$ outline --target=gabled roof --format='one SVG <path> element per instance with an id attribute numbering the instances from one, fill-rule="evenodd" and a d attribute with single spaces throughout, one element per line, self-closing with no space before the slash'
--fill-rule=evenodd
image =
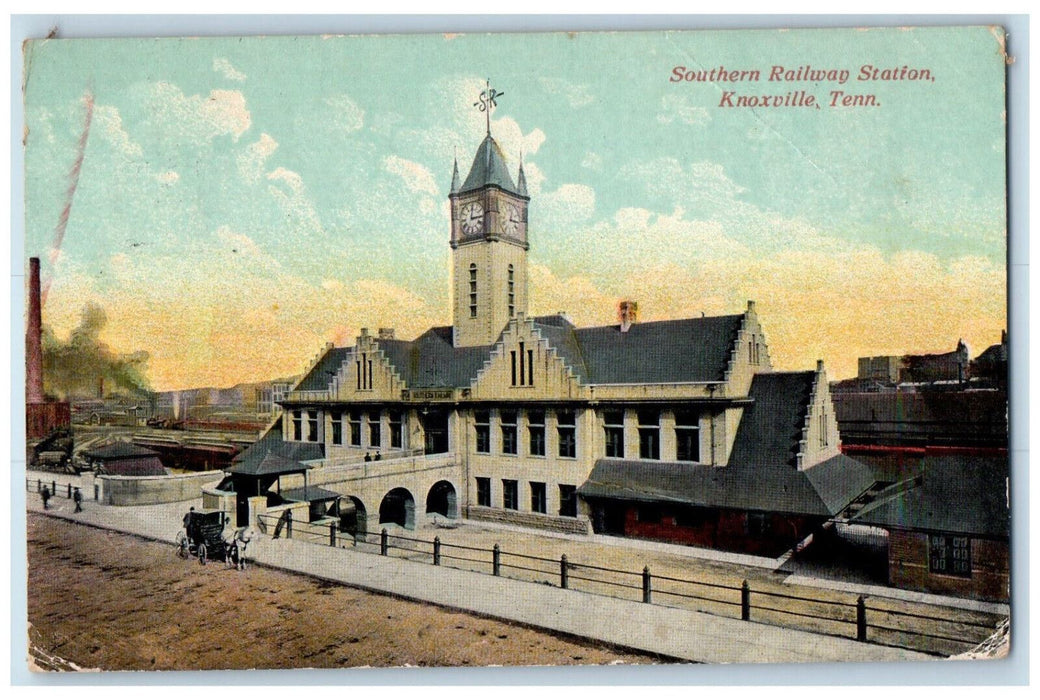
<path id="1" fill-rule="evenodd" d="M 853 518 L 852 522 L 888 528 L 1008 538 L 1009 533 L 1009 516 L 1007 482 L 1009 466 L 1007 457 L 996 457 L 965 455 L 933 455 L 924 457 L 919 478 L 891 488 L 891 492 L 882 492 L 874 502 L 866 506 Z"/>
<path id="2" fill-rule="evenodd" d="M 321 358 L 304 377 L 294 390 L 305 391 L 324 390 L 328 388 L 331 382 L 331 378 L 338 370 L 350 352 L 352 348 L 331 348 Z"/>
<path id="3" fill-rule="evenodd" d="M 723 380 L 743 315 L 724 316 L 635 323 L 623 334 L 618 325 L 574 329 L 574 334 L 587 374 L 585 384 L 624 384 L 719 381 Z"/>
<path id="4" fill-rule="evenodd" d="M 152 450 L 138 446 L 130 442 L 118 441 L 97 448 L 85 451 L 83 455 L 89 459 L 105 460 L 118 459 L 125 459 L 141 457 L 158 457 L 158 453 Z"/>
<path id="5" fill-rule="evenodd" d="M 478 189 L 489 185 L 493 185 L 514 194 L 520 194 L 509 173 L 505 163 L 505 156 L 497 142 L 488 134 L 478 148 L 469 173 L 460 190 L 462 192 Z"/>
<path id="6" fill-rule="evenodd" d="M 635 460 L 601 459 L 597 461 L 588 479 L 578 490 L 583 497 L 678 503 L 700 507 L 832 517 L 875 483 L 871 471 L 866 465 L 840 455 L 803 471 L 782 467 L 743 469 L 684 463 Z"/>
<path id="7" fill-rule="evenodd" d="M 234 458 L 230 472 L 235 474 L 262 475 L 271 475 L 305 471 L 308 467 L 300 462 L 324 458 L 323 446 L 317 443 L 299 442 L 285 442 L 282 437 L 284 416 L 280 416 L 260 439 Z"/>
<path id="8" fill-rule="evenodd" d="M 618 325 L 583 328 L 577 328 L 561 315 L 533 317 L 534 326 L 583 384 L 631 384 L 723 381 L 743 315 L 722 316 L 638 323 L 622 334 Z M 432 327 L 413 341 L 380 339 L 374 342 L 409 388 L 455 388 L 468 387 L 489 359 L 494 345 L 454 347 L 452 326 Z M 299 384 L 298 390 L 321 390 L 326 388 L 353 348 L 333 348 L 326 353 Z"/>
<path id="9" fill-rule="evenodd" d="M 745 407 L 730 455 L 729 466 L 740 469 L 764 467 L 795 467 L 798 446 L 809 405 L 809 401 L 815 377 L 814 371 L 755 374 L 748 393 L 753 402 L 750 406 Z"/>

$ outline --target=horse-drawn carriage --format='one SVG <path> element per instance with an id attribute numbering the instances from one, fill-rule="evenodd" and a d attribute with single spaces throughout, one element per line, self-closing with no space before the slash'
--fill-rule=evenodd
<path id="1" fill-rule="evenodd" d="M 185 516 L 185 529 L 179 533 L 177 541 L 177 554 L 183 558 L 196 557 L 203 566 L 209 560 L 223 560 L 230 565 L 243 568 L 244 564 L 243 560 L 245 547 L 250 540 L 251 535 L 246 528 L 242 528 L 226 539 L 225 528 L 229 519 L 223 510 L 193 510 Z"/>

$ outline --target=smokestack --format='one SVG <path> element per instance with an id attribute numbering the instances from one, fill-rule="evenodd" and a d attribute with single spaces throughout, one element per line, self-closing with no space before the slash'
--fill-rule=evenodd
<path id="1" fill-rule="evenodd" d="M 631 327 L 637 322 L 638 306 L 637 302 L 629 300 L 622 300 L 618 306 L 618 316 L 620 323 L 620 331 L 626 334 Z"/>
<path id="2" fill-rule="evenodd" d="M 28 314 L 26 336 L 26 403 L 44 403 L 43 380 L 42 333 L 42 313 L 40 277 L 40 260 L 36 257 L 31 257 L 29 263 Z"/>

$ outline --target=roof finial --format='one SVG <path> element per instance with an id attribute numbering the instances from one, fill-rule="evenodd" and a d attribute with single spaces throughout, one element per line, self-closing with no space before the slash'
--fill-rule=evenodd
<path id="1" fill-rule="evenodd" d="M 459 188 L 459 175 L 457 159 L 457 146 L 456 146 L 453 166 L 453 170 L 450 193 L 457 193 Z"/>
<path id="2" fill-rule="evenodd" d="M 473 106 L 477 107 L 480 111 L 485 113 L 486 121 L 486 133 L 490 138 L 490 113 L 492 108 L 497 107 L 496 99 L 505 94 L 490 87 L 490 79 L 487 77 L 485 90 L 480 93 L 477 102 L 473 103 Z"/>

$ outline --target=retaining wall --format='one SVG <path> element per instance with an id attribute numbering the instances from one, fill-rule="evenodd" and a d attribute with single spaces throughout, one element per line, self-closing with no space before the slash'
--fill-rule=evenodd
<path id="1" fill-rule="evenodd" d="M 223 471 L 216 470 L 196 473 L 158 476 L 130 476 L 102 475 L 98 477 L 101 488 L 100 501 L 107 505 L 123 506 L 150 505 L 195 499 L 201 497 L 204 486 L 215 486 L 223 477 Z"/>

